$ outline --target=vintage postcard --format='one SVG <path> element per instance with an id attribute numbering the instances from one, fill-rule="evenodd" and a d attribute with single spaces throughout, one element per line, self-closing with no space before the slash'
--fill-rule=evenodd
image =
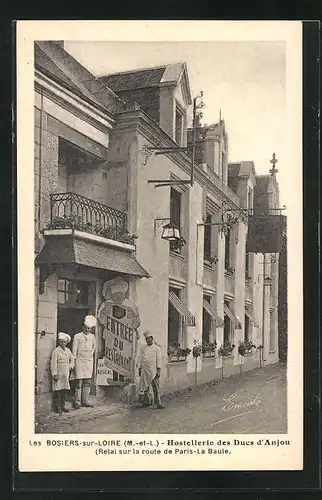
<path id="1" fill-rule="evenodd" d="M 18 367 L 19 471 L 216 470 L 302 470 L 303 464 L 302 261 L 302 22 L 136 21 L 18 21 L 17 28 L 18 287 L 19 359 Z"/>

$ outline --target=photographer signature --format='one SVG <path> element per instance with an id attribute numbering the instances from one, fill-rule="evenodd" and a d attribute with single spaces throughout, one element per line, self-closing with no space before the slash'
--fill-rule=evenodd
<path id="1" fill-rule="evenodd" d="M 257 394 L 247 401 L 242 403 L 237 403 L 235 402 L 236 398 L 236 393 L 232 393 L 228 398 L 223 398 L 223 401 L 225 401 L 225 403 L 221 411 L 228 412 L 232 410 L 252 407 L 256 406 L 258 409 L 261 402 L 259 399 L 259 394 Z"/>

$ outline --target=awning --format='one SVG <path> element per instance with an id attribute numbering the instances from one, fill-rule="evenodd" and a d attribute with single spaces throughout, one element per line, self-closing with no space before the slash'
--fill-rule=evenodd
<path id="1" fill-rule="evenodd" d="M 249 319 L 254 326 L 259 326 L 259 325 L 258 321 L 255 321 L 253 317 L 249 311 L 249 310 L 245 308 L 245 314 Z"/>
<path id="2" fill-rule="evenodd" d="M 249 319 L 252 323 L 255 323 L 255 320 L 254 319 L 248 310 L 245 308 L 245 314 Z"/>
<path id="3" fill-rule="evenodd" d="M 184 324 L 190 326 L 195 326 L 195 318 L 185 305 L 184 305 L 173 291 L 169 291 L 169 300 L 172 305 L 182 317 L 183 321 Z"/>
<path id="4" fill-rule="evenodd" d="M 232 310 L 231 310 L 227 304 L 224 304 L 224 313 L 229 317 L 235 328 L 240 329 L 242 328 L 241 322 L 240 321 L 235 315 Z"/>
<path id="5" fill-rule="evenodd" d="M 50 237 L 45 243 L 43 248 L 36 258 L 35 262 L 38 265 L 44 264 L 49 265 L 62 265 L 74 264 L 81 265 L 86 267 L 112 271 L 140 277 L 149 277 L 147 271 L 140 265 L 132 254 L 127 251 L 109 247 L 95 242 L 91 242 L 80 239 L 57 237 L 58 238 Z"/>
<path id="6" fill-rule="evenodd" d="M 223 327 L 224 323 L 223 319 L 219 316 L 217 312 L 205 298 L 203 301 L 203 306 L 204 308 L 213 319 L 214 320 L 217 327 Z"/>

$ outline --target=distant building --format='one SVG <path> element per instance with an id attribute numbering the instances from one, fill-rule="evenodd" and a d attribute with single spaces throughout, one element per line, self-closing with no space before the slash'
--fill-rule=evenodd
<path id="1" fill-rule="evenodd" d="M 49 411 L 51 399 L 49 357 L 56 344 L 57 331 L 65 331 L 72 336 L 81 329 L 84 316 L 89 313 L 100 318 L 96 328 L 97 348 L 92 392 L 99 398 L 111 397 L 121 388 L 137 381 L 136 355 L 143 340 L 137 336 L 146 329 L 151 330 L 163 353 L 162 390 L 168 392 L 195 384 L 208 381 L 240 372 L 260 365 L 277 361 L 277 321 L 278 257 L 246 254 L 247 218 L 241 216 L 226 232 L 222 224 L 223 209 L 240 215 L 240 209 L 253 209 L 263 192 L 270 198 L 270 207 L 278 206 L 278 187 L 276 179 L 256 176 L 253 161 L 228 166 L 228 137 L 224 121 L 208 126 L 198 125 L 194 185 L 180 184 L 157 188 L 152 179 L 189 180 L 191 171 L 191 155 L 183 151 L 172 151 L 158 155 L 146 148 L 173 148 L 190 146 L 192 137 L 187 117 L 192 100 L 186 64 L 180 63 L 96 78 L 57 43 L 45 41 L 35 43 L 35 288 L 36 390 L 38 411 Z M 184 241 L 170 243 L 161 237 L 164 225 L 170 220 L 177 225 Z M 245 358 L 239 354 L 239 343 L 247 341 L 264 348 L 260 350 L 250 349 Z M 202 345 L 202 355 L 195 361 L 190 351 L 198 344 Z"/>

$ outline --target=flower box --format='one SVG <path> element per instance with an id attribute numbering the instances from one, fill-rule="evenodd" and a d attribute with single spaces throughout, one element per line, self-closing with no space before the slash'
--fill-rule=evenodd
<path id="1" fill-rule="evenodd" d="M 218 353 L 218 355 L 224 357 L 231 356 L 233 351 L 235 347 L 236 346 L 229 341 L 225 341 L 223 345 L 219 348 Z"/>
<path id="2" fill-rule="evenodd" d="M 191 350 L 187 348 L 184 348 L 180 347 L 180 344 L 176 344 L 174 345 L 170 345 L 168 348 L 168 362 L 172 363 L 175 362 L 182 362 L 186 361 L 187 356 L 190 354 Z"/>

